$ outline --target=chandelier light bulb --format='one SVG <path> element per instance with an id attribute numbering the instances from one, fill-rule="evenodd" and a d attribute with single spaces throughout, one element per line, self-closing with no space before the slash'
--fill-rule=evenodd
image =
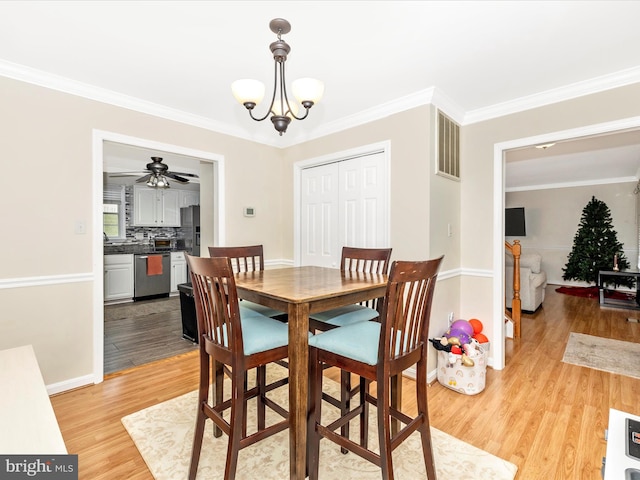
<path id="1" fill-rule="evenodd" d="M 265 92 L 265 85 L 260 81 L 252 79 L 241 79 L 232 83 L 232 92 L 237 101 L 242 104 L 251 103 L 255 106 L 257 105 L 263 100 Z"/>
<path id="2" fill-rule="evenodd" d="M 324 83 L 316 79 L 310 78 L 302 78 L 294 81 L 292 84 L 292 90 L 293 94 L 298 101 L 307 108 L 308 107 L 304 104 L 310 101 L 311 105 L 318 103 L 322 98 L 324 91 Z"/>
<path id="3" fill-rule="evenodd" d="M 272 115 L 284 116 L 288 117 L 293 120 L 298 113 L 298 105 L 295 103 L 290 103 L 287 108 L 287 103 L 280 100 L 276 100 L 273 105 L 271 111 Z"/>

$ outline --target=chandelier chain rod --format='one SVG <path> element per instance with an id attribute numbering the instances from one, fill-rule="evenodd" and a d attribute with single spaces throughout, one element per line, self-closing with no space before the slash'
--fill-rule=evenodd
<path id="1" fill-rule="evenodd" d="M 264 116 L 260 118 L 253 116 L 253 109 L 250 109 L 249 112 L 251 118 L 256 121 L 263 121 L 269 116 L 272 111 L 276 96 L 277 87 L 278 73 L 278 63 L 277 61 L 273 63 L 275 67 L 274 70 L 274 82 L 273 93 L 270 105 L 266 112 Z"/>
<path id="2" fill-rule="evenodd" d="M 291 116 L 297 120 L 304 120 L 308 116 L 309 112 L 309 108 L 305 106 L 305 115 L 300 117 L 297 116 L 293 111 L 290 106 L 285 84 L 285 76 L 284 61 L 281 65 L 281 88 L 284 92 L 283 95 L 281 91 L 281 98 L 285 98 L 284 99 L 286 103 L 288 112 Z M 284 104 L 283 107 L 284 110 Z"/>

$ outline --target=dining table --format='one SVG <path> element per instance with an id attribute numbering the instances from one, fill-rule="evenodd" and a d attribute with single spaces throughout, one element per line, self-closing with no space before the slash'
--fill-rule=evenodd
<path id="1" fill-rule="evenodd" d="M 309 314 L 385 296 L 388 275 L 382 274 L 345 271 L 334 268 L 314 266 L 300 266 L 298 267 L 276 268 L 252 272 L 236 273 L 236 286 L 239 298 L 280 310 L 288 314 L 289 410 L 290 457 L 290 479 L 303 480 L 306 475 L 307 421 L 308 399 L 308 369 L 309 353 L 308 348 Z"/>

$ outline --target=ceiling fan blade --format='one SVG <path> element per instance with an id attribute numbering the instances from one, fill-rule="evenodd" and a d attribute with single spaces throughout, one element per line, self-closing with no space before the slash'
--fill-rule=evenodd
<path id="1" fill-rule="evenodd" d="M 136 183 L 148 182 L 150 179 L 152 175 L 151 174 L 138 178 L 136 181 Z"/>
<path id="2" fill-rule="evenodd" d="M 182 183 L 187 183 L 190 181 L 187 179 L 177 175 L 173 172 L 165 172 L 164 175 L 165 176 L 176 180 Z"/>
<path id="3" fill-rule="evenodd" d="M 188 173 L 182 172 L 178 172 L 170 171 L 172 172 L 167 172 L 165 173 L 170 173 L 188 177 L 195 178 L 199 178 L 199 176 L 195 174 Z"/>

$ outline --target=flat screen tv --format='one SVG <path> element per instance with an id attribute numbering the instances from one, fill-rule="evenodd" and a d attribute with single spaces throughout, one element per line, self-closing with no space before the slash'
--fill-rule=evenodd
<path id="1" fill-rule="evenodd" d="M 505 236 L 526 236 L 525 213 L 524 207 L 517 207 L 513 208 L 505 208 Z"/>

